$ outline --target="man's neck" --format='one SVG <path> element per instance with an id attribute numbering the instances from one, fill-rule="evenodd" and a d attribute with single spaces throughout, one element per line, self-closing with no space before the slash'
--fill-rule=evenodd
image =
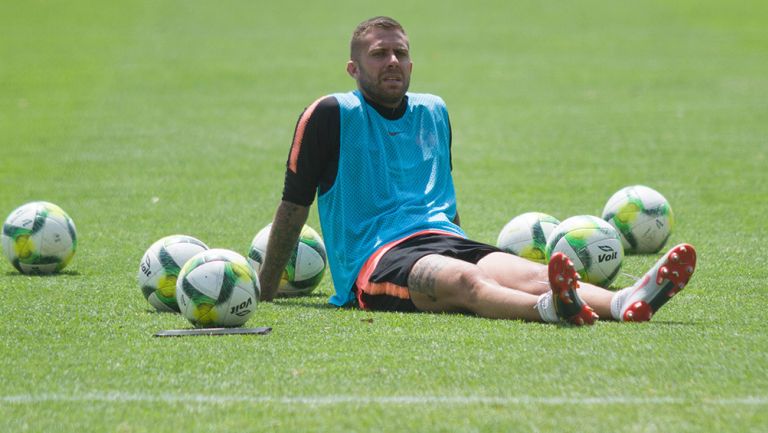
<path id="1" fill-rule="evenodd" d="M 407 100 L 408 96 L 405 95 L 398 106 L 394 108 L 385 106 L 370 99 L 363 94 L 365 101 L 371 106 L 383 117 L 389 120 L 396 120 L 402 117 L 406 111 L 407 105 Z"/>

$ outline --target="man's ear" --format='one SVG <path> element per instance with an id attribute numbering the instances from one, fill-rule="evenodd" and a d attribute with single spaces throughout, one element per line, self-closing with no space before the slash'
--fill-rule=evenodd
<path id="1" fill-rule="evenodd" d="M 346 68 L 347 73 L 352 77 L 356 79 L 358 74 L 358 69 L 356 64 L 353 60 L 349 60 L 347 63 Z"/>

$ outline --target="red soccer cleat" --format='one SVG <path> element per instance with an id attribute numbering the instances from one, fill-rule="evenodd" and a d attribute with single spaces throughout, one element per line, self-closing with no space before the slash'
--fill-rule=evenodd
<path id="1" fill-rule="evenodd" d="M 581 299 L 577 292 L 579 285 L 579 276 L 574 267 L 570 259 L 562 252 L 557 252 L 550 259 L 548 266 L 548 276 L 551 289 L 553 293 L 553 299 L 557 316 L 564 321 L 578 326 L 585 325 L 592 325 L 598 319 L 598 315 Z"/>
<path id="2" fill-rule="evenodd" d="M 680 244 L 669 250 L 644 276 L 641 280 L 632 287 L 632 291 L 625 301 L 621 314 L 622 320 L 638 322 L 647 321 L 673 296 L 685 287 L 694 272 L 696 264 L 696 253 L 694 247 L 688 244 Z"/>

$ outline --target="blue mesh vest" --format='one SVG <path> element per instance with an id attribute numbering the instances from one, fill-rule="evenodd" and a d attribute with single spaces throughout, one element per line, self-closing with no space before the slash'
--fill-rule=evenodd
<path id="1" fill-rule="evenodd" d="M 331 303 L 339 306 L 347 304 L 355 298 L 352 289 L 356 277 L 367 258 L 383 245 L 423 230 L 438 229 L 465 236 L 461 228 L 451 222 L 456 216 L 456 198 L 450 168 L 450 135 L 447 112 L 444 102 L 439 97 L 427 94 L 408 94 L 407 110 L 399 120 L 388 120 L 367 104 L 359 91 L 332 95 L 338 100 L 340 108 L 340 151 L 338 169 L 334 184 L 330 189 L 318 197 L 318 210 L 332 277 L 336 293 L 330 299 Z"/>

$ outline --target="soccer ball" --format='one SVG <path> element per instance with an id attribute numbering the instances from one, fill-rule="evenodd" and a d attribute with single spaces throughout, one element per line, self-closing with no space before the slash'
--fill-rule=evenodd
<path id="1" fill-rule="evenodd" d="M 259 282 L 254 270 L 243 256 L 230 250 L 222 249 L 209 249 L 196 254 L 182 267 L 177 280 L 176 297 L 182 315 L 197 327 L 233 327 L 243 325 L 251 316 L 255 310 L 260 294 Z"/>
<path id="2" fill-rule="evenodd" d="M 138 282 L 144 296 L 151 305 L 159 312 L 180 312 L 175 295 L 177 278 L 182 267 L 190 258 L 202 251 L 207 250 L 208 246 L 194 237 L 183 235 L 171 235 L 158 240 L 147 249 L 140 262 L 138 273 Z"/>
<path id="3" fill-rule="evenodd" d="M 562 252 L 569 257 L 580 276 L 582 281 L 603 287 L 607 287 L 613 282 L 620 271 L 624 256 L 621 241 L 617 232 L 611 225 L 598 217 L 587 215 L 582 215 L 567 218 L 553 231 L 548 240 L 546 250 L 547 261 L 555 252 Z"/>
<path id="4" fill-rule="evenodd" d="M 662 248 L 670 236 L 674 223 L 674 215 L 668 201 L 658 192 L 651 188 L 641 185 L 627 186 L 615 193 L 608 201 L 602 213 L 603 218 L 619 231 L 624 249 L 628 254 L 637 253 L 656 253 Z"/>
<path id="5" fill-rule="evenodd" d="M 309 294 L 318 286 L 322 279 L 327 265 L 326 248 L 320 235 L 308 225 L 304 225 L 300 234 L 298 241 L 284 270 L 278 289 L 278 294 L 292 296 Z M 268 239 L 271 231 L 271 223 L 257 233 L 253 239 L 248 254 L 248 260 L 258 274 L 260 270 L 266 255 Z"/>
<path id="6" fill-rule="evenodd" d="M 504 251 L 539 263 L 545 263 L 545 250 L 548 237 L 560 221 L 553 217 L 547 214 L 538 212 L 527 212 L 513 218 L 504 226 L 499 235 L 497 241 L 497 246 Z"/>
<path id="7" fill-rule="evenodd" d="M 12 211 L 3 224 L 2 244 L 6 257 L 19 272 L 26 274 L 49 274 L 61 271 L 71 260 L 75 254 L 77 243 L 76 229 L 74 223 L 67 213 L 58 206 L 48 202 L 38 201 L 25 204 Z"/>

